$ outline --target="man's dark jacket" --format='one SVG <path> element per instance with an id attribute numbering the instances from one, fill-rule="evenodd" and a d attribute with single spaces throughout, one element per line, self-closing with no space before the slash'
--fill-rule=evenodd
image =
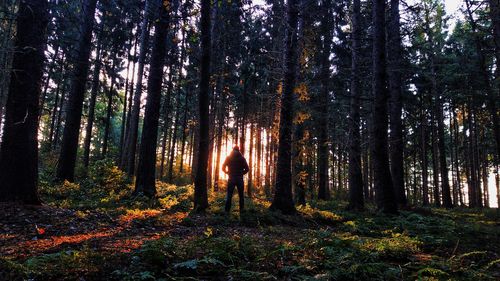
<path id="1" fill-rule="evenodd" d="M 239 178 L 248 173 L 249 169 L 249 168 L 248 164 L 246 160 L 240 152 L 236 150 L 233 150 L 231 154 L 226 158 L 223 164 L 222 168 L 225 172 L 225 170 L 227 166 L 229 177 L 232 178 Z"/>

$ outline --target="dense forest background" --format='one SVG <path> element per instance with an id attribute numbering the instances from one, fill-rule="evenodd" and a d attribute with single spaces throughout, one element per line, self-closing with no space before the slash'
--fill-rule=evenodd
<path id="1" fill-rule="evenodd" d="M 217 191 L 225 178 L 220 166 L 233 145 L 239 145 L 252 168 L 248 178 L 248 194 L 272 195 L 279 169 L 281 135 L 288 137 L 287 156 L 293 164 L 288 167 L 296 201 L 302 203 L 311 198 L 347 198 L 350 183 L 358 188 L 365 200 L 374 200 L 379 180 L 392 180 L 381 185 L 394 185 L 397 203 L 404 205 L 498 206 L 498 97 L 496 57 L 500 51 L 497 45 L 495 7 L 486 2 L 465 1 L 453 15 L 447 15 L 444 1 L 391 2 L 386 12 L 384 38 L 377 38 L 372 2 L 305 1 L 297 3 L 297 22 L 288 23 L 286 5 L 281 1 L 217 1 L 210 8 L 210 67 L 207 94 L 209 113 L 201 117 L 198 109 L 201 59 L 200 3 L 176 1 L 165 3 L 166 15 L 160 15 L 159 1 L 49 1 L 47 9 L 47 36 L 39 100 L 38 137 L 41 158 L 57 161 L 58 170 L 43 169 L 44 174 L 54 172 L 57 179 L 70 181 L 85 177 L 88 165 L 107 158 L 132 177 L 148 173 L 165 182 L 187 184 L 195 179 L 198 162 L 201 125 L 208 127 L 207 189 Z M 4 117 L 12 73 L 18 1 L 2 1 L 0 114 Z M 376 57 L 374 47 L 379 40 L 382 44 L 381 74 L 373 64 Z M 154 182 L 146 175 L 146 185 L 138 184 L 137 189 L 154 195 Z M 384 75 L 380 93 L 374 86 L 376 75 Z M 157 35 L 155 22 L 163 20 L 162 34 Z M 279 118 L 283 109 L 290 111 L 285 122 Z M 142 155 L 143 149 L 155 151 L 154 155 Z M 285 133 L 279 129 L 291 120 Z M 294 34 L 285 33 L 291 23 Z M 150 162 L 143 170 L 140 160 Z M 154 92 L 149 83 L 157 79 Z M 155 53 L 154 47 L 162 47 L 161 54 Z M 290 80 L 290 66 L 294 69 L 294 77 Z M 163 36 L 162 42 L 156 42 L 155 36 Z M 379 160 L 380 147 L 386 150 Z M 0 127 L 5 131 L 5 116 Z M 292 55 L 284 52 L 292 46 Z"/>

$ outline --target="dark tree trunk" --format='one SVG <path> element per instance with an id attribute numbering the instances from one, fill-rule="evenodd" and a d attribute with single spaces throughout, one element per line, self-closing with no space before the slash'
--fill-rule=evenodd
<path id="1" fill-rule="evenodd" d="M 351 84 L 350 115 L 349 138 L 350 142 L 349 147 L 349 204 L 348 208 L 351 209 L 360 210 L 364 208 L 363 187 L 363 183 L 361 161 L 360 124 L 360 116 L 359 112 L 360 104 L 359 98 L 361 94 L 360 71 L 360 54 L 361 40 L 360 35 L 361 29 L 360 0 L 353 0 L 353 5 L 352 26 L 353 30 L 352 35 L 352 51 Z"/>
<path id="2" fill-rule="evenodd" d="M 46 29 L 48 22 L 48 5 L 46 0 L 33 0 L 31 1 L 21 1 L 19 5 L 15 43 L 14 42 L 15 51 L 13 59 L 12 68 L 15 72 L 11 77 L 6 107 L 5 120 L 0 153 L 0 201 L 18 201 L 28 204 L 41 204 L 38 195 L 38 126 L 40 87 L 41 87 L 46 37 Z"/>
<path id="3" fill-rule="evenodd" d="M 247 195 L 250 199 L 252 197 L 253 193 L 254 186 L 253 183 L 253 179 L 254 171 L 253 173 L 254 159 L 253 155 L 254 145 L 254 132 L 255 126 L 253 122 L 250 125 L 250 134 L 249 155 L 249 162 L 248 162 L 250 169 L 248 173 Z"/>
<path id="4" fill-rule="evenodd" d="M 400 19 L 399 8 L 399 0 L 390 0 L 390 16 L 389 24 L 387 28 L 388 34 L 387 55 L 388 53 L 388 71 L 390 99 L 390 152 L 391 172 L 396 199 L 397 203 L 401 206 L 406 206 L 407 202 L 405 191 L 404 176 L 403 166 L 404 166 L 403 153 L 404 155 L 403 128 L 401 116 L 402 112 L 402 91 L 401 62 L 402 58 L 401 53 Z"/>
<path id="5" fill-rule="evenodd" d="M 425 112 L 422 107 L 421 114 L 421 121 L 420 128 L 421 138 L 420 142 L 421 148 L 421 159 L 422 181 L 422 202 L 423 206 L 427 206 L 429 203 L 428 175 L 428 167 L 427 138 L 427 118 Z M 423 108 L 423 101 L 422 106 Z"/>
<path id="6" fill-rule="evenodd" d="M 96 8 L 97 0 L 85 0 L 83 6 L 80 40 L 78 45 L 76 61 L 74 63 L 74 71 L 69 94 L 65 126 L 64 127 L 63 137 L 57 169 L 56 178 L 61 181 L 63 180 L 74 181 L 74 173 L 77 155 L 79 134 L 81 122 L 83 104 L 89 67 L 89 60 L 91 49 L 91 44 L 92 32 L 94 24 L 94 16 Z"/>
<path id="7" fill-rule="evenodd" d="M 101 52 L 101 46 L 99 42 L 96 51 L 96 57 L 94 65 L 94 69 L 92 81 L 91 97 L 90 97 L 88 113 L 84 143 L 83 162 L 85 167 L 88 167 L 89 163 L 92 134 L 95 112 L 95 107 L 97 95 L 100 87 L 100 77 L 99 79 L 100 74 L 101 64 L 100 58 Z"/>
<path id="8" fill-rule="evenodd" d="M 499 164 L 500 150 L 500 126 L 499 122 L 497 106 L 498 98 L 498 92 L 500 88 L 500 0 L 489 0 L 490 6 L 490 16 L 492 20 L 493 30 L 493 36 L 495 47 L 496 68 L 495 71 L 494 90 L 489 87 L 488 98 L 488 102 L 487 102 L 491 117 L 492 120 L 494 137 L 496 142 L 497 155 L 495 160 L 497 165 Z M 481 59 L 485 59 L 482 56 Z"/>
<path id="9" fill-rule="evenodd" d="M 224 123 L 224 118 L 225 114 L 224 113 L 223 102 L 219 105 L 218 120 L 216 138 L 216 145 L 217 149 L 215 165 L 214 186 L 214 191 L 218 191 L 219 189 L 219 184 L 220 164 L 221 154 L 222 142 L 222 138 Z"/>
<path id="10" fill-rule="evenodd" d="M 176 111 L 173 123 L 174 123 L 173 128 L 171 134 L 171 139 L 169 145 L 170 143 L 168 162 L 168 176 L 167 178 L 168 182 L 172 182 L 173 178 L 173 173 L 175 157 L 176 155 L 175 150 L 177 138 L 178 125 L 179 121 L 180 109 L 180 96 L 181 96 L 180 92 L 181 90 L 179 86 L 177 89 L 177 99 L 176 97 L 177 107 L 178 107 Z M 178 84 L 181 81 L 177 81 Z"/>
<path id="11" fill-rule="evenodd" d="M 126 70 L 125 89 L 123 101 L 123 107 L 121 121 L 120 136 L 118 161 L 117 161 L 119 166 L 121 164 L 122 154 L 123 147 L 126 129 L 127 109 L 127 101 L 128 96 L 130 96 L 129 91 L 132 87 L 129 86 L 129 79 L 131 59 L 130 49 L 127 52 L 127 58 L 128 60 Z M 129 43 L 131 44 L 132 40 L 132 36 L 130 36 Z M 132 31 L 131 30 L 130 35 L 132 35 Z M 136 46 L 135 42 L 133 46 Z M 132 48 L 132 44 L 131 46 L 130 48 Z M 134 41 L 137 42 L 137 40 Z"/>
<path id="12" fill-rule="evenodd" d="M 135 165 L 138 134 L 138 130 L 140 113 L 141 98 L 143 86 L 144 67 L 147 49 L 149 34 L 149 11 L 152 0 L 146 0 L 145 5 L 143 19 L 141 25 L 140 42 L 138 64 L 137 80 L 135 87 L 135 92 L 133 96 L 133 100 L 132 109 L 130 113 L 130 122 L 125 140 L 124 153 L 121 166 L 124 167 L 129 176 L 133 176 L 135 171 Z"/>
<path id="13" fill-rule="evenodd" d="M 66 83 L 63 82 L 63 86 L 61 98 L 59 104 L 59 110 L 57 114 L 54 137 L 52 145 L 53 145 L 53 149 L 56 149 L 59 143 L 60 139 L 60 132 L 61 124 L 66 105 L 65 106 L 66 98 Z"/>
<path id="14" fill-rule="evenodd" d="M 433 188 L 433 195 L 434 203 L 436 207 L 440 207 L 441 206 L 441 202 L 439 188 L 439 154 L 438 156 L 439 151 L 437 142 L 435 140 L 437 139 L 435 121 L 434 116 L 432 116 L 431 126 L 431 130 L 432 150 L 432 160 Z"/>
<path id="15" fill-rule="evenodd" d="M 61 65 L 59 71 L 59 77 L 56 89 L 55 97 L 54 106 L 52 110 L 51 121 L 49 136 L 49 143 L 53 148 L 55 130 L 56 128 L 56 121 L 57 123 L 59 100 L 64 100 L 64 90 L 62 96 L 60 96 L 61 88 L 64 88 L 64 76 L 66 65 L 64 58 L 63 58 L 61 62 Z"/>
<path id="16" fill-rule="evenodd" d="M 446 208 L 451 208 L 452 206 L 451 197 L 448 174 L 448 167 L 446 159 L 446 150 L 444 136 L 444 127 L 443 106 L 441 98 L 441 94 L 437 82 L 437 74 L 435 62 L 433 56 L 431 56 L 432 88 L 434 99 L 434 114 L 435 122 L 437 126 L 437 135 L 433 135 L 433 140 L 437 140 L 437 147 L 439 152 L 437 156 L 439 160 L 439 165 L 441 177 L 441 187 L 443 206 Z"/>
<path id="17" fill-rule="evenodd" d="M 292 143 L 291 139 L 293 126 L 294 106 L 294 90 L 296 81 L 297 57 L 297 46 L 298 0 L 289 0 L 287 10 L 287 27 L 285 43 L 285 65 L 284 88 L 281 100 L 281 108 L 279 126 L 279 141 L 276 174 L 276 183 L 275 192 L 272 204 L 270 208 L 281 211 L 283 213 L 287 214 L 296 212 L 293 200 L 292 187 L 291 160 L 291 149 Z"/>
<path id="18" fill-rule="evenodd" d="M 374 163 L 374 181 L 377 198 L 377 205 L 379 210 L 386 213 L 397 213 L 397 204 L 394 192 L 389 164 L 388 153 L 388 143 L 387 139 L 388 123 L 387 108 L 388 94 L 386 84 L 385 39 L 385 9 L 386 7 L 385 0 L 373 0 L 373 23 L 374 27 L 373 48 L 373 84 L 374 100 L 373 123 L 372 151 Z"/>
<path id="19" fill-rule="evenodd" d="M 471 110 L 472 117 L 471 117 L 473 121 L 471 125 L 472 150 L 473 170 L 475 177 L 475 195 L 476 203 L 477 207 L 481 208 L 483 207 L 481 187 L 481 180 L 480 171 L 481 167 L 479 157 L 479 145 L 478 140 L 477 121 L 475 111 Z"/>
<path id="20" fill-rule="evenodd" d="M 329 100 L 330 63 L 329 59 L 331 52 L 332 31 L 330 25 L 331 0 L 322 0 L 322 8 L 323 12 L 321 24 L 321 32 L 323 35 L 323 43 L 321 55 L 321 91 L 318 100 L 318 105 L 320 113 L 318 128 L 319 132 L 318 141 L 318 172 L 319 176 L 318 187 L 318 199 L 322 200 L 326 200 L 330 199 L 329 183 L 328 176 L 328 140 Z"/>
<path id="21" fill-rule="evenodd" d="M 45 81 L 44 87 L 42 95 L 40 99 L 39 114 L 39 119 L 44 113 L 44 109 L 46 98 L 48 92 L 50 81 L 51 80 L 54 73 L 55 62 L 57 59 L 59 53 L 60 47 L 59 42 L 56 42 L 56 46 L 54 48 L 54 54 L 52 59 L 53 63 L 48 70 L 47 77 Z"/>
<path id="22" fill-rule="evenodd" d="M 101 157 L 104 158 L 106 157 L 108 150 L 109 137 L 111 125 L 112 105 L 113 98 L 114 84 L 114 76 L 113 78 L 114 67 L 112 67 L 112 72 L 110 76 L 111 80 L 110 89 L 109 87 L 108 96 L 108 100 L 106 114 L 105 124 L 104 137 Z"/>
<path id="23" fill-rule="evenodd" d="M 271 138 L 271 133 L 268 128 L 266 132 L 266 139 L 265 160 L 265 169 L 264 186 L 264 190 L 267 198 L 270 198 L 272 194 L 271 189 L 271 179 L 270 175 L 271 171 L 271 160 L 270 162 L 271 154 L 271 142 L 270 144 Z"/>
<path id="24" fill-rule="evenodd" d="M 295 197 L 298 205 L 306 205 L 306 190 L 307 172 L 305 171 L 304 158 L 304 149 L 305 147 L 303 139 L 304 137 L 304 125 L 302 121 L 301 123 L 297 124 L 295 129 L 294 136 L 294 170 L 293 174 L 295 177 L 294 184 L 295 182 Z"/>
<path id="25" fill-rule="evenodd" d="M 261 135 L 262 130 L 261 126 L 258 125 L 261 123 L 257 123 L 257 127 L 256 129 L 257 133 L 256 138 L 256 166 L 255 181 L 255 185 L 256 189 L 261 189 L 261 176 L 262 146 L 262 133 Z"/>
<path id="26" fill-rule="evenodd" d="M 209 151 L 209 107 L 210 91 L 209 87 L 210 77 L 210 69 L 211 25 L 210 13 L 211 7 L 210 0 L 201 0 L 201 18 L 200 22 L 201 26 L 201 48 L 202 52 L 201 59 L 199 93 L 199 142 L 198 155 L 197 159 L 194 198 L 194 210 L 198 212 L 204 212 L 208 205 L 207 180 L 207 171 Z"/>
<path id="27" fill-rule="evenodd" d="M 130 123 L 132 108 L 132 103 L 134 94 L 134 90 L 135 74 L 136 64 L 135 59 L 137 55 L 137 44 L 138 40 L 136 40 L 134 47 L 134 60 L 132 70 L 132 79 L 131 79 L 127 105 L 127 112 L 126 117 L 124 134 L 122 143 L 120 147 L 120 158 L 119 167 L 123 170 L 125 169 L 127 153 L 126 154 L 127 137 L 129 133 L 130 127 Z"/>
<path id="28" fill-rule="evenodd" d="M 184 171 L 184 160 L 185 156 L 184 154 L 186 145 L 187 131 L 187 124 L 189 105 L 188 106 L 189 100 L 189 95 L 186 95 L 186 99 L 184 108 L 184 112 L 183 121 L 181 129 L 182 129 L 181 140 L 180 160 L 179 167 L 179 173 L 181 177 Z"/>
<path id="29" fill-rule="evenodd" d="M 169 114 L 171 102 L 171 94 L 173 85 L 172 83 L 173 71 L 170 71 L 168 77 L 167 92 L 164 103 L 163 115 L 164 121 L 162 135 L 163 133 L 162 141 L 161 156 L 159 173 L 157 178 L 163 178 L 164 174 L 166 158 L 167 143 L 170 124 L 170 118 Z M 170 70 L 172 70 L 172 66 L 170 66 Z"/>
<path id="30" fill-rule="evenodd" d="M 142 133 L 137 174 L 135 186 L 135 193 L 142 192 L 148 196 L 153 197 L 156 193 L 155 181 L 156 161 L 156 150 L 160 110 L 161 92 L 163 77 L 163 68 L 165 64 L 166 50 L 166 38 L 169 30 L 170 14 L 170 5 L 162 4 L 160 8 L 160 17 L 155 24 L 155 34 L 153 42 L 150 71 L 148 79 L 148 92 Z"/>

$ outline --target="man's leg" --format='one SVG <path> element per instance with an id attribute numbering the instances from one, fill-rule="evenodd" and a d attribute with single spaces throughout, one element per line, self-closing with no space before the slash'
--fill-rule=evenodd
<path id="1" fill-rule="evenodd" d="M 244 182 L 243 178 L 239 179 L 238 178 L 236 185 L 237 185 L 239 200 L 239 204 L 240 212 L 244 210 Z"/>
<path id="2" fill-rule="evenodd" d="M 228 212 L 230 211 L 231 207 L 231 203 L 234 189 L 235 185 L 235 183 L 232 179 L 228 179 L 227 190 L 226 202 L 225 207 L 225 211 Z"/>

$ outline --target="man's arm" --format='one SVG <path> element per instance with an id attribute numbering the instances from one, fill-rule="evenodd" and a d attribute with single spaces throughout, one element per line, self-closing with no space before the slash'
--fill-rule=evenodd
<path id="1" fill-rule="evenodd" d="M 247 162 L 245 158 L 243 158 L 243 164 L 244 162 L 243 169 L 243 174 L 247 174 L 249 171 L 249 167 Z"/>
<path id="2" fill-rule="evenodd" d="M 228 158 L 227 156 L 222 166 L 222 171 L 226 174 L 228 174 L 228 169 L 227 171 L 228 163 Z"/>

